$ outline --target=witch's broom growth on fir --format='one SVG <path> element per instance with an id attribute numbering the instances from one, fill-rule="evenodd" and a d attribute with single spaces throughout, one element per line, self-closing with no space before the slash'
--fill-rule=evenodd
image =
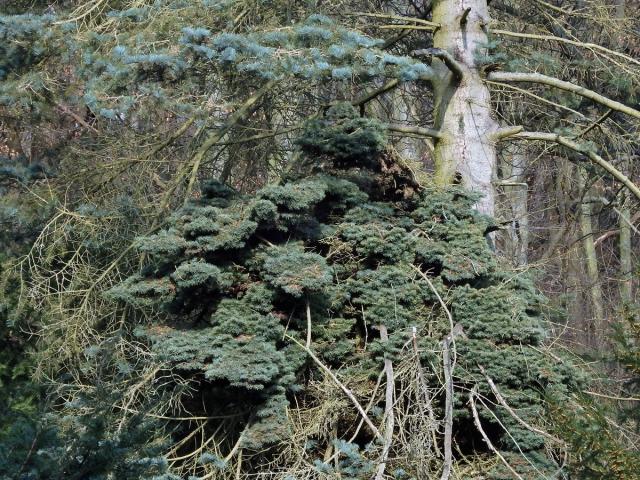
<path id="1" fill-rule="evenodd" d="M 420 188 L 409 172 L 385 152 L 385 131 L 376 121 L 359 117 L 351 105 L 341 104 L 308 123 L 298 143 L 305 154 L 294 178 L 266 187 L 253 196 L 243 196 L 214 180 L 204 186 L 202 197 L 174 213 L 166 230 L 138 240 L 139 249 L 150 259 L 143 270 L 111 291 L 111 296 L 142 308 L 162 308 L 167 314 L 165 323 L 140 326 L 139 337 L 148 341 L 163 367 L 191 380 L 197 389 L 183 402 L 194 416 L 240 416 L 234 424 L 212 422 L 204 431 L 203 449 L 186 442 L 173 466 L 177 472 L 200 460 L 197 469 L 209 479 L 233 470 L 317 478 L 340 473 L 345 479 L 395 473 L 396 478 L 422 478 L 442 468 L 442 452 L 452 448 L 441 437 L 443 411 L 451 408 L 449 431 L 459 452 L 477 459 L 496 454 L 502 463 L 491 463 L 492 476 L 537 475 L 555 468 L 544 447 L 557 447 L 539 424 L 545 409 L 544 394 L 563 393 L 572 379 L 537 348 L 544 338 L 539 299 L 527 278 L 505 271 L 484 240 L 492 222 L 471 209 L 477 197 L 457 188 L 436 191 Z M 412 455 L 410 433 L 423 411 L 431 411 L 432 432 L 422 432 L 422 457 Z M 447 402 L 441 393 L 443 344 L 450 350 L 454 362 L 446 367 L 452 394 Z M 331 428 L 314 428 L 313 412 L 324 408 Z M 330 396 L 316 387 L 323 375 L 333 384 Z M 391 401 L 378 390 L 382 380 L 390 381 Z M 382 375 L 384 359 L 397 375 Z M 277 453 L 287 449 L 287 459 Z"/>

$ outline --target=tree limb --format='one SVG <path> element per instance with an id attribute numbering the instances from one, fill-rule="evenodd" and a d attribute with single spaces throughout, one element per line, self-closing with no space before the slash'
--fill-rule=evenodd
<path id="1" fill-rule="evenodd" d="M 443 137 L 442 133 L 438 130 L 427 128 L 422 127 L 412 126 L 397 124 L 387 124 L 386 126 L 388 130 L 405 134 L 411 134 L 421 136 L 434 138 L 439 139 Z"/>
<path id="2" fill-rule="evenodd" d="M 499 30 L 492 29 L 491 33 L 498 35 L 520 38 L 537 40 L 554 41 L 588 49 L 598 50 L 611 55 L 617 56 L 629 62 L 640 65 L 640 61 L 623 53 L 612 50 L 597 44 L 577 41 L 551 35 L 544 35 L 514 32 L 503 30 Z"/>
<path id="3" fill-rule="evenodd" d="M 286 334 L 286 338 L 290 339 L 300 347 L 305 350 L 310 357 L 336 384 L 352 402 L 360 414 L 362 418 L 375 436 L 380 440 L 384 440 L 382 435 L 378 429 L 369 418 L 364 409 L 353 394 L 337 377 L 313 352 L 312 350 L 306 347 L 293 337 Z"/>
<path id="4" fill-rule="evenodd" d="M 516 413 L 507 403 L 503 396 L 501 394 L 491 377 L 488 376 L 484 368 L 480 365 L 478 365 L 481 372 L 485 377 L 496 399 L 507 411 L 515 420 L 527 429 L 536 433 L 548 439 L 561 444 L 566 445 L 564 441 L 557 438 L 544 431 L 529 424 L 519 416 Z"/>
<path id="5" fill-rule="evenodd" d="M 537 140 L 554 142 L 573 150 L 586 156 L 594 163 L 601 167 L 609 173 L 618 181 L 627 187 L 636 198 L 640 199 L 640 188 L 625 175 L 613 165 L 602 157 L 585 146 L 581 145 L 570 139 L 554 133 L 536 132 L 521 132 L 505 138 L 507 140 L 515 139 L 526 140 Z"/>
<path id="6" fill-rule="evenodd" d="M 421 18 L 416 17 L 404 16 L 388 14 L 376 13 L 357 12 L 346 14 L 349 16 L 361 16 L 386 19 L 398 20 L 417 23 L 421 25 L 426 27 L 430 27 L 431 30 L 435 30 L 441 27 L 441 25 Z"/>
<path id="7" fill-rule="evenodd" d="M 469 394 L 469 401 L 472 411 L 474 422 L 477 429 L 482 436 L 484 441 L 488 447 L 514 475 L 518 480 L 524 480 L 522 476 L 518 474 L 516 470 L 510 465 L 504 457 L 497 449 L 490 440 L 486 433 L 484 431 L 481 424 L 475 402 L 475 397 L 477 394 L 477 385 Z"/>
<path id="8" fill-rule="evenodd" d="M 379 96 L 396 87 L 400 83 L 399 79 L 392 79 L 380 87 L 370 92 L 365 93 L 362 97 L 353 101 L 352 104 L 354 106 L 361 106 L 365 104 Z"/>
<path id="9" fill-rule="evenodd" d="M 277 79 L 272 79 L 265 84 L 243 103 L 227 120 L 223 126 L 212 133 L 199 148 L 192 158 L 189 164 L 191 167 L 191 173 L 185 194 L 185 201 L 189 198 L 191 192 L 200 166 L 207 152 L 222 139 L 231 128 L 247 115 L 252 112 L 260 98 L 274 87 L 278 81 Z"/>
<path id="10" fill-rule="evenodd" d="M 441 60 L 447 67 L 458 81 L 462 80 L 464 76 L 464 72 L 460 63 L 454 58 L 452 54 L 445 50 L 438 48 L 430 48 L 413 51 L 412 56 L 432 56 Z"/>
<path id="11" fill-rule="evenodd" d="M 385 357 L 384 362 L 384 369 L 386 377 L 385 406 L 385 410 L 384 417 L 386 421 L 384 432 L 383 449 L 380 462 L 377 469 L 375 480 L 382 480 L 383 478 L 389 453 L 391 447 L 395 422 L 393 410 L 393 398 L 395 387 L 393 365 L 391 359 Z M 383 343 L 388 343 L 389 340 L 387 328 L 385 325 L 379 325 L 380 337 Z"/>
<path id="12" fill-rule="evenodd" d="M 543 84 L 547 85 L 582 96 L 601 104 L 613 110 L 619 111 L 634 117 L 640 119 L 640 111 L 635 109 L 585 88 L 556 78 L 537 73 L 529 73 L 507 72 L 493 71 L 487 77 L 488 80 L 504 82 L 526 82 Z"/>

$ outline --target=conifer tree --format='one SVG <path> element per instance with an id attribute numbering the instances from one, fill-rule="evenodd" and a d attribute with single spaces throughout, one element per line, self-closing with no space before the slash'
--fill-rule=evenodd
<path id="1" fill-rule="evenodd" d="M 304 156 L 293 177 L 245 197 L 214 180 L 204 186 L 201 199 L 174 212 L 166 229 L 136 241 L 149 260 L 143 270 L 112 289 L 110 296 L 141 308 L 162 308 L 166 320 L 140 326 L 138 336 L 148 342 L 162 367 L 191 381 L 190 406 L 192 415 L 219 417 L 238 414 L 242 428 L 222 422 L 207 429 L 211 447 L 184 453 L 174 467 L 183 468 L 204 455 L 203 474 L 216 477 L 216 469 L 256 469 L 309 478 L 327 474 L 367 479 L 377 469 L 406 472 L 407 478 L 424 478 L 437 472 L 438 419 L 431 427 L 436 443 L 427 435 L 421 448 L 433 455 L 432 471 L 412 459 L 409 448 L 387 417 L 411 424 L 421 408 L 432 408 L 435 416 L 452 408 L 450 421 L 458 447 L 481 458 L 483 435 L 488 447 L 500 452 L 505 464 L 488 468 L 491 478 L 506 478 L 515 470 L 524 475 L 548 474 L 558 467 L 543 453 L 548 439 L 534 426 L 545 413 L 544 395 L 563 395 L 576 385 L 571 372 L 554 363 L 538 349 L 544 337 L 539 298 L 527 279 L 510 277 L 483 238 L 493 223 L 472 209 L 477 197 L 458 188 L 441 191 L 421 188 L 407 169 L 385 150 L 385 130 L 377 121 L 361 118 L 350 104 L 338 104 L 307 124 L 299 141 Z M 333 410 L 333 400 L 310 386 L 325 374 L 335 381 L 351 401 L 350 408 Z M 334 425 L 334 431 L 313 433 L 304 430 L 314 407 L 323 409 Z M 416 381 L 415 368 L 433 398 L 411 398 L 399 388 L 400 382 Z M 367 412 L 359 411 L 381 370 L 395 403 L 374 392 Z M 444 368 L 457 395 L 447 399 L 436 392 Z M 296 463 L 297 454 L 316 459 L 313 469 Z M 277 457 L 283 447 L 295 450 L 293 458 Z M 444 349 L 456 366 L 439 360 Z M 411 372 L 401 372 L 407 359 L 411 359 Z M 363 418 L 366 424 L 356 435 L 354 429 Z M 382 367 L 386 360 L 393 366 L 390 372 Z"/>
<path id="2" fill-rule="evenodd" d="M 81 437 L 79 449 L 58 457 L 58 476 L 77 468 L 73 455 L 94 458 L 79 451 L 131 428 L 134 443 L 96 463 L 96 474 L 111 475 L 121 461 L 157 456 L 140 452 L 138 424 L 150 430 L 149 438 L 170 437 L 167 466 L 182 475 L 233 476 L 235 472 L 308 476 L 417 476 L 451 474 L 449 445 L 459 444 L 465 476 L 486 458 L 491 475 L 540 475 L 554 463 L 541 454 L 544 442 L 559 446 L 536 421 L 552 396 L 562 405 L 573 374 L 541 354 L 544 335 L 539 300 L 527 279 L 510 271 L 488 250 L 483 235 L 499 227 L 473 209 L 492 214 L 497 193 L 522 187 L 527 173 L 514 168 L 504 142 L 534 142 L 522 152 L 550 163 L 569 159 L 598 179 L 605 171 L 607 202 L 633 205 L 635 167 L 630 160 L 637 148 L 635 94 L 638 76 L 633 41 L 618 49 L 617 35 L 633 29 L 635 18 L 628 14 L 617 29 L 607 19 L 613 6 L 602 0 L 567 2 L 480 1 L 390 2 L 380 11 L 356 2 L 307 3 L 198 0 L 96 0 L 92 2 L 12 2 L 0 18 L 0 98 L 3 141 L 24 153 L 24 163 L 55 165 L 58 175 L 29 190 L 46 220 L 24 239 L 30 254 L 16 263 L 23 285 L 8 284 L 11 313 L 37 310 L 42 316 L 21 315 L 15 328 L 39 334 L 37 373 L 50 382 L 55 425 L 68 416 L 76 425 L 57 439 Z M 431 149 L 436 174 L 428 177 L 417 166 L 397 157 L 388 143 L 399 135 L 418 137 Z M 396 99 L 407 100 L 418 113 L 412 124 L 397 124 Z M 99 426 L 83 414 L 84 398 L 110 420 Z M 109 368 L 97 368 L 96 345 L 107 345 L 111 354 Z M 513 237 L 526 245 L 521 212 L 511 220 Z M 136 420 L 140 411 L 169 422 L 165 429 Z M 85 388 L 103 380 L 107 406 Z M 392 405 L 374 386 L 379 375 L 388 395 L 403 400 Z M 599 285 L 597 257 L 591 256 L 590 285 Z M 137 475 L 161 475 L 166 466 L 160 461 Z M 514 197 L 514 211 L 526 211 L 522 192 Z M 548 144 L 561 146 L 560 157 L 545 155 Z M 578 194 L 591 202 L 588 178 Z M 10 173 L 23 181 L 31 174 L 20 169 Z M 484 196 L 450 187 L 455 181 Z M 390 116 L 380 111 L 386 100 L 392 104 Z M 585 227 L 586 247 L 594 234 Z"/>

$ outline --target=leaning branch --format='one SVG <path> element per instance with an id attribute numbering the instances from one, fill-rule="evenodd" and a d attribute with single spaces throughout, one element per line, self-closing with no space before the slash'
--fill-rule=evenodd
<path id="1" fill-rule="evenodd" d="M 518 415 L 508 404 L 501 394 L 492 378 L 488 376 L 484 368 L 480 365 L 477 365 L 484 376 L 493 393 L 497 400 L 517 422 L 527 429 L 544 437 L 554 442 L 565 445 L 565 442 L 555 437 L 544 431 L 529 424 Z"/>
<path id="2" fill-rule="evenodd" d="M 384 417 L 386 421 L 384 429 L 384 434 L 383 449 L 380 462 L 376 471 L 375 480 L 381 480 L 383 479 L 386 466 L 393 439 L 393 434 L 395 422 L 393 410 L 393 398 L 395 389 L 393 364 L 390 358 L 384 358 L 384 370 L 386 377 L 385 408 Z M 387 328 L 385 325 L 379 325 L 381 342 L 388 343 L 389 339 Z"/>
<path id="3" fill-rule="evenodd" d="M 623 53 L 612 50 L 597 44 L 577 41 L 551 35 L 545 35 L 516 32 L 496 29 L 492 29 L 491 34 L 534 40 L 553 41 L 563 43 L 592 50 L 597 50 L 610 55 L 616 56 L 634 64 L 640 65 L 640 61 Z"/>
<path id="4" fill-rule="evenodd" d="M 253 112 L 259 99 L 274 87 L 278 81 L 277 79 L 272 79 L 265 84 L 250 97 L 229 117 L 224 126 L 212 133 L 199 148 L 190 161 L 191 173 L 185 195 L 185 199 L 189 198 L 201 164 L 207 152 L 223 138 L 233 126 L 248 115 Z"/>
<path id="5" fill-rule="evenodd" d="M 428 48 L 414 51 L 413 50 L 412 55 L 417 56 L 431 56 L 440 59 L 452 73 L 458 81 L 462 80 L 464 75 L 464 71 L 461 65 L 453 56 L 450 52 L 439 48 Z"/>
<path id="6" fill-rule="evenodd" d="M 386 126 L 388 130 L 399 133 L 419 136 L 428 137 L 439 139 L 443 137 L 443 134 L 438 130 L 427 128 L 414 126 L 410 126 L 398 124 L 387 124 Z"/>
<path id="7" fill-rule="evenodd" d="M 493 452 L 518 480 L 524 480 L 522 476 L 513 468 L 493 444 L 482 427 L 475 402 L 475 397 L 477 394 L 477 387 L 474 388 L 469 395 L 469 404 L 470 404 L 475 425 L 477 429 L 482 436 L 485 443 L 489 449 Z"/>
<path id="8" fill-rule="evenodd" d="M 537 83 L 547 85 L 576 94 L 594 101 L 603 105 L 613 110 L 619 111 L 634 117 L 640 119 L 640 111 L 601 95 L 596 92 L 563 80 L 537 73 L 500 72 L 499 70 L 491 73 L 487 76 L 487 80 L 502 82 L 524 82 Z"/>
<path id="9" fill-rule="evenodd" d="M 584 145 L 581 145 L 570 139 L 554 133 L 536 132 L 521 132 L 504 139 L 509 140 L 513 139 L 520 140 L 537 140 L 554 142 L 584 155 L 588 157 L 593 162 L 608 172 L 618 181 L 624 185 L 632 192 L 634 196 L 640 200 L 640 188 L 625 175 L 613 165 Z"/>
<path id="10" fill-rule="evenodd" d="M 369 92 L 367 92 L 361 97 L 353 101 L 352 104 L 354 106 L 362 106 L 381 95 L 395 88 L 400 83 L 399 79 L 392 79 L 380 87 Z"/>
<path id="11" fill-rule="evenodd" d="M 398 20 L 406 22 L 411 22 L 416 23 L 422 26 L 427 27 L 432 30 L 437 30 L 442 26 L 438 23 L 435 23 L 427 20 L 416 17 L 404 16 L 388 14 L 376 13 L 355 12 L 347 14 L 348 16 L 369 17 L 385 19 Z"/>
<path id="12" fill-rule="evenodd" d="M 384 438 L 378 429 L 369 418 L 365 410 L 358 401 L 355 396 L 320 359 L 314 354 L 312 350 L 301 343 L 296 339 L 290 335 L 286 335 L 287 338 L 295 343 L 300 347 L 306 351 L 306 352 L 311 358 L 336 384 L 345 394 L 349 398 L 356 408 L 364 421 L 378 439 L 384 441 Z"/>

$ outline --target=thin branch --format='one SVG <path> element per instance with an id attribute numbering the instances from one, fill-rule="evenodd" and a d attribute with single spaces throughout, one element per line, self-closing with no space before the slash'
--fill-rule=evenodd
<path id="1" fill-rule="evenodd" d="M 393 365 L 391 359 L 385 357 L 384 362 L 384 370 L 386 377 L 385 404 L 385 410 L 384 417 L 386 421 L 384 432 L 383 448 L 380 462 L 376 473 L 375 480 L 382 480 L 383 478 L 390 449 L 392 444 L 395 421 L 393 410 L 393 399 L 395 386 Z M 383 343 L 389 343 L 387 327 L 384 325 L 379 325 L 380 337 Z"/>
<path id="2" fill-rule="evenodd" d="M 306 349 L 310 350 L 311 344 L 312 336 L 311 338 L 312 323 L 310 307 L 310 303 L 308 295 L 307 294 L 306 301 L 306 307 L 307 325 L 306 348 Z"/>
<path id="3" fill-rule="evenodd" d="M 305 350 L 314 362 L 328 375 L 353 403 L 367 425 L 378 439 L 384 440 L 383 436 L 367 415 L 365 410 L 360 404 L 353 393 L 348 389 L 326 365 L 314 354 L 312 350 L 306 347 L 293 337 L 287 334 L 286 337 L 295 343 L 300 347 Z"/>
<path id="4" fill-rule="evenodd" d="M 451 349 L 452 343 L 455 347 L 453 336 L 450 335 L 442 341 L 443 351 L 443 365 L 445 381 L 445 416 L 444 421 L 445 425 L 444 454 L 444 460 L 443 469 L 440 480 L 448 480 L 450 476 L 453 462 L 452 452 L 453 430 L 453 399 L 454 395 L 453 376 L 453 368 L 451 354 Z"/>
<path id="5" fill-rule="evenodd" d="M 376 28 L 383 29 L 393 29 L 410 30 L 433 31 L 437 29 L 429 26 L 418 25 L 396 24 L 392 24 L 388 25 L 381 25 Z"/>
<path id="6" fill-rule="evenodd" d="M 500 403 L 515 420 L 527 429 L 544 437 L 557 443 L 565 445 L 565 442 L 553 436 L 548 433 L 529 424 L 518 415 L 516 413 L 507 403 L 499 391 L 493 380 L 487 374 L 484 368 L 480 365 L 478 365 L 480 371 L 484 376 L 498 402 Z"/>
<path id="7" fill-rule="evenodd" d="M 590 391 L 584 390 L 582 392 L 590 395 L 604 398 L 619 401 L 629 401 L 640 402 L 640 398 L 636 397 L 621 397 L 608 395 Z"/>
<path id="8" fill-rule="evenodd" d="M 614 110 L 610 109 L 606 112 L 594 122 L 585 129 L 578 134 L 577 137 L 581 137 L 585 135 L 595 128 L 599 128 L 602 122 L 603 122 L 608 118 L 610 117 Z"/>
<path id="9" fill-rule="evenodd" d="M 427 128 L 422 127 L 412 126 L 397 124 L 387 124 L 386 127 L 388 130 L 404 134 L 408 134 L 439 139 L 443 137 L 442 133 L 438 130 Z"/>
<path id="10" fill-rule="evenodd" d="M 582 96 L 601 104 L 609 108 L 629 115 L 640 119 L 640 111 L 585 88 L 556 78 L 537 73 L 529 73 L 507 72 L 493 71 L 487 77 L 488 80 L 504 82 L 522 82 L 537 83 L 547 85 Z"/>
<path id="11" fill-rule="evenodd" d="M 523 89 L 507 83 L 497 82 L 493 82 L 485 79 L 485 83 L 494 85 L 511 89 L 518 92 L 536 99 L 537 100 L 550 105 L 556 108 L 570 112 L 578 117 L 583 118 L 581 119 L 590 120 L 587 116 L 578 111 L 566 106 L 556 102 L 546 99 L 531 92 L 525 89 Z"/>
<path id="12" fill-rule="evenodd" d="M 513 136 L 523 131 L 523 126 L 510 126 L 508 127 L 504 127 L 497 130 L 497 131 L 490 135 L 491 141 L 497 142 L 504 138 L 508 137 Z"/>
<path id="13" fill-rule="evenodd" d="M 629 218 L 616 208 L 616 212 L 624 222 L 628 224 L 633 231 L 637 234 L 640 234 L 640 232 L 635 224 L 640 218 L 640 212 L 637 212 L 633 217 Z M 594 241 L 594 245 L 597 245 L 603 242 L 608 238 L 615 235 L 619 235 L 619 229 L 613 229 L 615 230 L 610 230 L 604 233 Z"/>
<path id="14" fill-rule="evenodd" d="M 360 106 L 364 105 L 370 101 L 387 92 L 393 89 L 400 83 L 399 79 L 392 79 L 380 87 L 370 92 L 365 93 L 362 97 L 353 101 L 352 104 L 354 106 Z"/>
<path id="15" fill-rule="evenodd" d="M 56 106 L 63 112 L 69 115 L 81 125 L 95 133 L 99 133 L 97 129 L 88 123 L 68 107 L 60 103 L 56 103 Z"/>
<path id="16" fill-rule="evenodd" d="M 450 477 L 453 460 L 452 454 L 453 428 L 453 408 L 454 396 L 453 375 L 456 357 L 456 346 L 455 339 L 457 335 L 463 334 L 458 325 L 454 326 L 453 316 L 437 290 L 427 275 L 422 272 L 419 268 L 412 264 L 411 267 L 426 281 L 430 288 L 437 298 L 448 318 L 450 326 L 450 334 L 442 341 L 443 351 L 443 364 L 445 379 L 445 420 L 444 461 L 443 470 L 441 476 L 441 480 L 446 480 Z"/>
<path id="17" fill-rule="evenodd" d="M 278 79 L 272 79 L 266 83 L 242 104 L 227 120 L 223 126 L 212 133 L 199 148 L 192 158 L 189 164 L 191 167 L 191 173 L 185 194 L 185 202 L 189 198 L 201 164 L 207 152 L 223 138 L 231 128 L 248 115 L 253 112 L 259 99 L 277 84 Z"/>
<path id="18" fill-rule="evenodd" d="M 410 266 L 426 281 L 432 291 L 436 296 L 439 302 L 446 314 L 448 318 L 450 325 L 450 329 L 452 333 L 456 330 L 454 324 L 452 315 L 446 304 L 429 278 L 429 277 L 416 266 L 412 264 Z M 453 337 L 455 335 L 450 335 Z M 452 339 L 455 340 L 455 338 Z"/>
<path id="19" fill-rule="evenodd" d="M 412 52 L 412 56 L 431 56 L 440 59 L 447 67 L 458 81 L 462 80 L 464 76 L 464 71 L 461 64 L 456 60 L 450 52 L 439 48 L 428 48 L 426 49 L 416 50 Z"/>
<path id="20" fill-rule="evenodd" d="M 640 61 L 623 53 L 612 50 L 597 44 L 577 41 L 555 36 L 549 35 L 530 34 L 526 33 L 514 32 L 503 30 L 499 30 L 492 29 L 490 33 L 498 35 L 537 40 L 554 41 L 588 49 L 598 50 L 611 55 L 617 56 L 629 62 L 640 65 Z"/>
<path id="21" fill-rule="evenodd" d="M 625 175 L 609 162 L 585 146 L 581 145 L 566 137 L 554 133 L 536 132 L 521 132 L 509 137 L 505 137 L 506 140 L 516 139 L 527 140 L 537 140 L 554 142 L 587 156 L 592 162 L 598 165 L 608 172 L 617 180 L 624 185 L 640 200 L 640 188 Z"/>
<path id="22" fill-rule="evenodd" d="M 153 157 L 158 153 L 169 145 L 178 138 L 183 135 L 194 122 L 196 117 L 192 117 L 182 124 L 180 128 L 170 135 L 162 142 L 151 150 L 147 156 L 147 160 Z"/>
<path id="23" fill-rule="evenodd" d="M 475 402 L 474 397 L 477 393 L 476 392 L 477 387 L 473 387 L 475 388 L 469 393 L 469 402 L 471 407 L 475 425 L 479 432 L 482 436 L 484 441 L 492 452 L 496 455 L 518 480 L 525 480 L 517 472 L 507 461 L 492 443 L 487 435 L 484 431 L 481 424 Z"/>
<path id="24" fill-rule="evenodd" d="M 377 18 L 389 19 L 405 21 L 417 23 L 421 25 L 429 27 L 433 30 L 439 29 L 442 25 L 430 21 L 415 17 L 403 16 L 389 14 L 375 13 L 356 12 L 354 13 L 350 13 L 345 15 L 352 16 L 361 16 Z"/>

